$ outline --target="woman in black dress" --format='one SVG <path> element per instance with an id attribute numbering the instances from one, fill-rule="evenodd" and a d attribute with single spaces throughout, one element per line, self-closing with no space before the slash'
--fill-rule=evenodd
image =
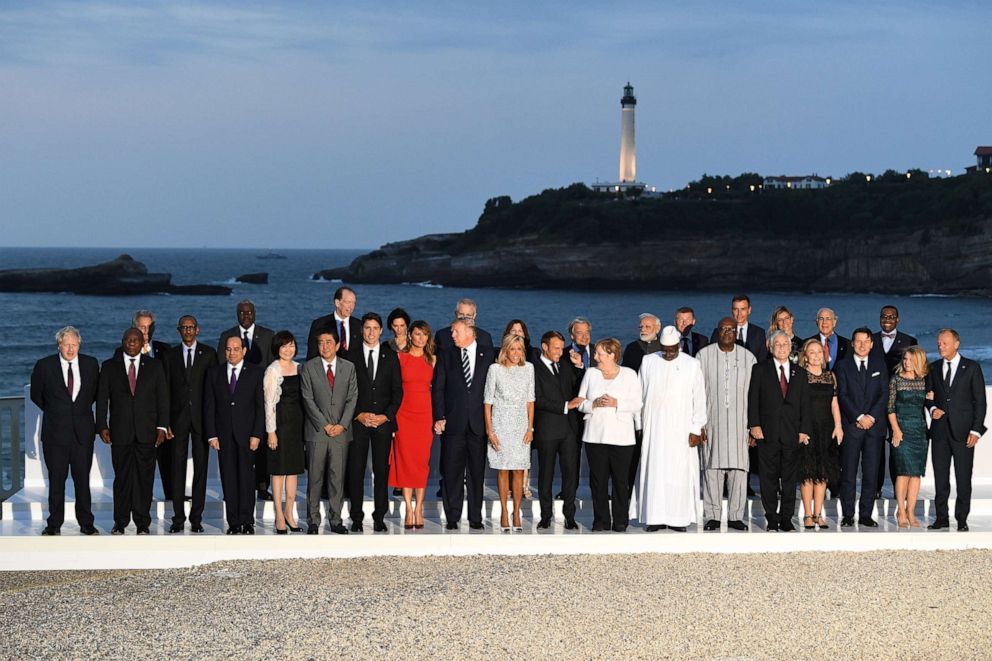
<path id="1" fill-rule="evenodd" d="M 836 377 L 825 367 L 823 348 L 818 339 L 814 338 L 804 342 L 798 363 L 806 370 L 812 398 L 813 432 L 808 442 L 800 446 L 798 459 L 800 488 L 804 507 L 804 528 L 811 529 L 818 527 L 825 530 L 828 526 L 822 512 L 827 484 L 836 482 L 839 478 L 839 445 L 843 439 L 837 391 Z"/>
<path id="2" fill-rule="evenodd" d="M 303 431 L 304 417 L 297 364 L 293 359 L 298 351 L 294 336 L 287 329 L 275 333 L 272 342 L 272 354 L 278 357 L 266 369 L 263 381 L 268 452 L 268 466 L 271 476 L 276 534 L 285 534 L 289 531 L 302 532 L 295 519 L 295 499 L 297 488 L 297 476 L 304 472 L 304 446 Z"/>

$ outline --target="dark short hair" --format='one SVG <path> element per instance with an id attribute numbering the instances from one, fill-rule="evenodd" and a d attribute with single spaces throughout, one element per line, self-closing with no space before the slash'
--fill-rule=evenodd
<path id="1" fill-rule="evenodd" d="M 315 337 L 325 334 L 331 335 L 334 339 L 336 343 L 339 343 L 340 341 L 339 335 L 337 329 L 334 324 L 329 324 L 321 327 L 316 331 Z"/>
<path id="2" fill-rule="evenodd" d="M 407 327 L 409 328 L 411 324 L 411 317 L 403 308 L 396 308 L 390 312 L 387 318 L 387 325 L 391 328 L 394 321 L 398 319 L 403 319 Z"/>
<path id="3" fill-rule="evenodd" d="M 193 321 L 194 325 L 198 326 L 198 321 L 193 315 L 189 314 L 184 314 L 179 318 L 177 322 L 177 326 L 181 326 L 184 319 L 189 319 Z"/>
<path id="4" fill-rule="evenodd" d="M 334 293 L 333 300 L 341 300 L 345 291 L 350 292 L 357 297 L 356 292 L 351 288 L 347 286 L 341 286 L 336 289 Z"/>
<path id="5" fill-rule="evenodd" d="M 884 305 L 880 310 L 880 314 L 882 313 L 881 312 L 887 309 L 890 309 L 894 311 L 897 317 L 899 316 L 899 312 L 898 308 L 894 305 Z"/>
<path id="6" fill-rule="evenodd" d="M 122 344 L 126 338 L 131 332 L 136 332 L 143 340 L 143 335 L 139 328 L 132 326 L 125 330 L 122 336 L 121 340 Z"/>
<path id="7" fill-rule="evenodd" d="M 751 304 L 751 300 L 747 294 L 738 294 L 733 297 L 731 302 L 732 304 L 738 302 L 743 301 L 747 303 L 750 308 Z"/>
<path id="8" fill-rule="evenodd" d="M 549 330 L 542 335 L 541 340 L 541 344 L 549 344 L 551 339 L 557 338 L 563 342 L 565 342 L 564 336 L 560 332 L 556 330 Z"/>
<path id="9" fill-rule="evenodd" d="M 694 317 L 694 310 L 692 307 L 684 306 L 680 307 L 676 310 L 676 314 L 692 314 Z"/>
<path id="10" fill-rule="evenodd" d="M 288 330 L 280 330 L 274 334 L 271 344 L 271 350 L 274 359 L 278 359 L 280 349 L 287 344 L 292 343 L 298 347 L 294 335 Z"/>
<path id="11" fill-rule="evenodd" d="M 236 335 L 231 335 L 226 338 L 224 344 L 224 349 L 226 350 L 228 342 L 232 338 L 237 338 L 242 346 L 243 349 L 248 350 L 248 343 L 244 336 L 238 334 Z"/>
<path id="12" fill-rule="evenodd" d="M 507 324 L 504 331 L 504 336 L 510 333 L 511 328 L 516 324 L 520 324 L 523 330 L 523 336 L 526 342 L 529 343 L 530 339 L 529 331 L 527 325 L 523 320 L 519 319 L 511 319 Z"/>
<path id="13" fill-rule="evenodd" d="M 868 328 L 863 326 L 857 328 L 852 332 L 851 339 L 853 340 L 857 334 L 865 334 L 870 340 L 872 337 L 872 331 Z"/>
<path id="14" fill-rule="evenodd" d="M 363 327 L 365 323 L 370 320 L 375 321 L 379 325 L 380 329 L 383 327 L 382 319 L 380 315 L 374 312 L 367 312 L 362 316 L 361 321 Z"/>

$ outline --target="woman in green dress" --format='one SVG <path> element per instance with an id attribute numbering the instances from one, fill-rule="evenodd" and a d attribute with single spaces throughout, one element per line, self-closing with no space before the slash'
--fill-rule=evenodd
<path id="1" fill-rule="evenodd" d="M 889 391 L 888 412 L 896 476 L 895 489 L 897 504 L 897 522 L 900 528 L 921 527 L 914 513 L 919 492 L 921 479 L 925 472 L 928 448 L 927 429 L 924 413 L 924 401 L 927 395 L 926 380 L 929 368 L 925 351 L 917 346 L 912 346 L 904 353 L 900 370 L 891 378 Z"/>

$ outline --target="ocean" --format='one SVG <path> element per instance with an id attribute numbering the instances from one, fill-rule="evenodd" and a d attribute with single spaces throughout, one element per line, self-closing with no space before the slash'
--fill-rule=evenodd
<path id="1" fill-rule="evenodd" d="M 257 259 L 271 249 L 61 248 L 0 248 L 0 268 L 77 267 L 99 263 L 125 253 L 146 264 L 150 271 L 172 273 L 174 284 L 224 283 L 235 289 L 230 297 L 153 295 L 122 297 L 0 293 L 0 396 L 21 395 L 35 361 L 55 351 L 54 333 L 65 324 L 75 325 L 82 333 L 82 352 L 104 360 L 114 352 L 136 309 L 150 309 L 157 315 L 156 339 L 177 343 L 176 323 L 181 314 L 195 314 L 201 327 L 200 339 L 215 346 L 220 332 L 236 324 L 235 303 L 246 298 L 256 302 L 258 323 L 276 330 L 289 329 L 304 344 L 311 320 L 332 310 L 332 296 L 337 283 L 311 280 L 315 270 L 346 265 L 364 250 L 276 250 L 288 259 Z M 426 319 L 434 329 L 451 322 L 455 301 L 466 296 L 478 301 L 478 324 L 497 336 L 510 318 L 524 318 L 534 339 L 550 328 L 565 332 L 568 322 L 578 314 L 591 319 L 594 338 L 617 337 L 624 344 L 636 338 L 640 312 L 652 312 L 670 324 L 677 306 L 694 306 L 698 330 L 708 335 L 718 320 L 729 313 L 732 292 L 665 291 L 661 281 L 657 292 L 524 290 L 439 287 L 413 283 L 398 285 L 356 285 L 358 314 L 373 310 L 385 317 L 395 307 L 404 307 L 414 319 Z M 753 321 L 766 328 L 771 311 L 779 304 L 787 305 L 796 316 L 796 332 L 804 337 L 815 333 L 815 314 L 821 306 L 833 307 L 839 318 L 838 331 L 845 336 L 862 324 L 877 330 L 879 309 L 886 304 L 898 305 L 901 313 L 900 329 L 917 337 L 931 357 L 936 357 L 936 331 L 946 325 L 957 329 L 962 337 L 962 354 L 980 360 L 988 382 L 992 373 L 992 301 L 982 298 L 856 294 L 814 294 L 752 291 Z M 269 285 L 234 284 L 236 275 L 267 270 Z"/>

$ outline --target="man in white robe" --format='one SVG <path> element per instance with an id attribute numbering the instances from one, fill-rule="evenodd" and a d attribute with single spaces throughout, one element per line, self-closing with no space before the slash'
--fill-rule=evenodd
<path id="1" fill-rule="evenodd" d="M 706 421 L 706 398 L 703 375 L 699 362 L 694 358 L 679 351 L 680 335 L 674 326 L 667 326 L 661 333 L 661 351 L 644 357 L 639 373 L 644 403 L 642 411 L 643 440 L 640 465 L 634 498 L 631 503 L 631 518 L 637 518 L 650 533 L 665 527 L 684 533 L 688 525 L 696 523 L 699 503 L 699 454 L 697 448 L 702 441 L 701 433 Z"/>

